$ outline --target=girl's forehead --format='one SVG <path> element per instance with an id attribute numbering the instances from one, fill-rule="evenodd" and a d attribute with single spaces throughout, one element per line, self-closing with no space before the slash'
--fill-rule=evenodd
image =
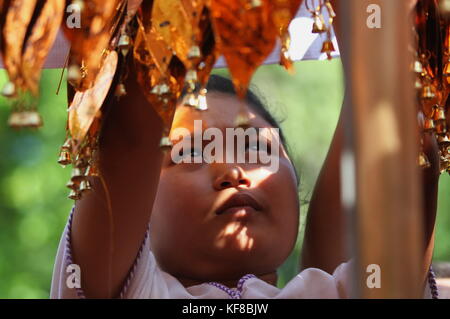
<path id="1" fill-rule="evenodd" d="M 204 129 L 212 127 L 221 129 L 230 128 L 234 128 L 236 125 L 236 120 L 239 115 L 243 113 L 248 120 L 248 125 L 258 127 L 270 127 L 272 126 L 245 101 L 240 99 L 236 96 L 231 95 L 218 92 L 210 92 L 206 95 L 208 108 L 206 111 L 199 111 L 192 107 L 186 106 L 180 104 L 177 108 L 174 117 L 172 128 L 173 129 L 182 127 L 192 131 L 194 130 L 194 121 L 201 120 L 202 128 Z"/>

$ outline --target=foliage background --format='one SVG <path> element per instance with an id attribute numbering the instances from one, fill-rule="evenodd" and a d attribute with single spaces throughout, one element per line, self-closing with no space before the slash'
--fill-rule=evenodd
<path id="1" fill-rule="evenodd" d="M 67 197 L 65 185 L 70 175 L 70 168 L 61 168 L 57 163 L 59 148 L 64 141 L 67 104 L 64 83 L 59 95 L 55 95 L 61 70 L 44 70 L 41 83 L 40 110 L 45 126 L 37 131 L 13 131 L 6 126 L 10 108 L 9 102 L 0 97 L 0 298 L 48 298 L 55 255 L 62 231 L 73 203 Z M 296 74 L 292 77 L 277 65 L 260 67 L 254 78 L 254 83 L 265 98 L 275 117 L 283 121 L 282 126 L 293 154 L 294 160 L 302 178 L 300 195 L 303 200 L 309 198 L 330 144 L 339 116 L 343 95 L 342 68 L 339 59 L 331 61 L 304 61 L 296 63 Z M 450 176 L 443 175 L 440 182 L 435 260 L 450 261 Z M 280 270 L 279 286 L 283 285 L 296 274 L 303 232 L 304 220 L 308 207 L 305 203 L 301 208 L 302 220 L 297 248 Z M 6 81 L 5 72 L 0 71 L 0 88 Z M 227 70 L 215 70 L 223 75 Z"/>

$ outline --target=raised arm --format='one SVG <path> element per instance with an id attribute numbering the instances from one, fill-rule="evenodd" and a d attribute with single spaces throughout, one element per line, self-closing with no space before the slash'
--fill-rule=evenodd
<path id="1" fill-rule="evenodd" d="M 131 70 L 126 83 L 127 95 L 111 105 L 102 128 L 99 147 L 100 157 L 100 168 L 104 183 L 98 178 L 91 179 L 93 190 L 76 202 L 73 220 L 72 235 L 72 247 L 73 261 L 81 267 L 81 287 L 88 298 L 106 298 L 117 297 L 139 250 L 147 228 L 158 183 L 162 158 L 162 153 L 158 146 L 162 133 L 162 121 L 146 100 L 137 83 L 135 72 Z M 66 288 L 62 297 L 73 297 L 73 290 Z M 111 213 L 108 209 L 108 198 L 111 199 Z M 104 185 L 108 190 L 109 196 L 105 193 Z"/>
<path id="2" fill-rule="evenodd" d="M 331 145 L 313 192 L 308 213 L 302 255 L 301 268 L 316 267 L 331 273 L 341 263 L 351 258 L 345 245 L 346 236 L 345 221 L 342 210 L 340 194 L 340 161 L 343 145 L 344 114 L 349 106 L 345 99 L 341 113 Z M 424 220 L 425 248 L 423 262 L 423 279 L 427 276 L 432 257 L 434 234 L 434 228 L 437 204 L 437 195 L 439 175 L 439 166 L 438 147 L 434 136 L 426 134 L 424 141 L 424 150 L 431 163 L 431 167 L 422 171 L 422 185 L 424 200 Z M 340 16 L 338 0 L 332 1 L 338 17 Z M 336 28 L 338 39 L 343 37 L 338 27 Z M 410 0 L 413 8 L 415 0 Z M 336 26 L 340 25 L 337 21 Z"/>

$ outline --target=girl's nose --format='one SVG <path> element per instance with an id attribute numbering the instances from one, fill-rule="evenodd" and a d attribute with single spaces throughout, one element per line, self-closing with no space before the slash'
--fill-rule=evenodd
<path id="1" fill-rule="evenodd" d="M 236 187 L 242 186 L 249 187 L 251 184 L 250 180 L 243 169 L 238 166 L 228 166 L 223 173 L 218 176 L 214 182 L 214 188 L 217 190 L 222 190 L 227 188 Z"/>

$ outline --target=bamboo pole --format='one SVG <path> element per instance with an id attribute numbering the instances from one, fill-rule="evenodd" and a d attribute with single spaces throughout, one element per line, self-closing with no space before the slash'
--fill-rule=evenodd
<path id="1" fill-rule="evenodd" d="M 370 298 L 421 298 L 423 289 L 420 273 L 422 260 L 422 201 L 419 185 L 419 170 L 416 160 L 418 153 L 418 133 L 416 108 L 414 102 L 413 82 L 410 69 L 412 54 L 408 47 L 411 43 L 412 35 L 412 21 L 408 12 L 409 1 L 399 0 L 341 0 L 341 25 L 343 37 L 341 43 L 347 86 L 347 103 L 351 104 L 351 114 L 346 115 L 353 118 L 353 130 L 356 182 L 355 212 L 353 221 L 356 243 L 356 289 L 353 297 Z M 368 288 L 367 279 L 372 283 L 370 275 L 376 272 L 376 267 L 368 270 L 368 265 L 380 265 L 381 288 Z M 376 16 L 370 16 L 380 8 L 381 28 L 370 28 L 367 23 L 376 25 Z M 350 205 L 346 211 L 352 211 Z"/>

